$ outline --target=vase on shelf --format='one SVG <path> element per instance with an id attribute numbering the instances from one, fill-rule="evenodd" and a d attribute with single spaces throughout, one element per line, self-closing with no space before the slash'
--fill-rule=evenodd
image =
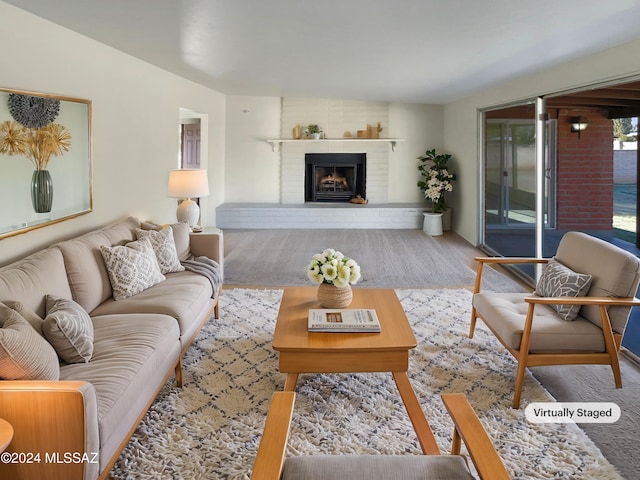
<path id="1" fill-rule="evenodd" d="M 443 213 L 424 212 L 423 214 L 424 216 L 423 231 L 431 236 L 438 236 L 443 235 L 443 226 L 442 222 L 443 218 Z"/>
<path id="2" fill-rule="evenodd" d="M 52 179 L 49 170 L 35 170 L 32 175 L 31 188 L 31 195 L 33 208 L 36 213 L 47 213 L 51 211 L 53 195 L 53 188 Z"/>
<path id="3" fill-rule="evenodd" d="M 337 287 L 332 284 L 323 283 L 318 286 L 317 298 L 322 307 L 331 309 L 338 308 L 344 308 L 350 305 L 352 301 L 352 290 L 350 285 L 348 284 L 344 287 Z"/>
<path id="4" fill-rule="evenodd" d="M 316 140 L 320 139 L 320 133 L 311 133 L 310 135 L 311 139 Z"/>

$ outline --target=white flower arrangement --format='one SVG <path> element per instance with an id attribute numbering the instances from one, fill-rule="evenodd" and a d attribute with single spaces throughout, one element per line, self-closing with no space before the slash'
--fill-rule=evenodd
<path id="1" fill-rule="evenodd" d="M 340 289 L 350 284 L 355 284 L 361 277 L 359 265 L 352 259 L 345 257 L 342 253 L 329 248 L 313 256 L 307 272 L 309 279 L 316 284 L 332 284 Z"/>

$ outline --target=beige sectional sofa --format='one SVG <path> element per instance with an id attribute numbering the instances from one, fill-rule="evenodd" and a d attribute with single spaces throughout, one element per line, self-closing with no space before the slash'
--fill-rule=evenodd
<path id="1" fill-rule="evenodd" d="M 0 380 L 0 416 L 14 425 L 14 438 L 7 451 L 16 454 L 0 464 L 0 478 L 39 478 L 84 479 L 105 478 L 159 391 L 173 373 L 181 387 L 181 358 L 212 313 L 218 318 L 217 310 L 219 289 L 211 277 L 187 270 L 163 274 L 163 280 L 123 299 L 115 300 L 112 285 L 114 272 L 108 269 L 102 250 L 136 241 L 140 228 L 153 229 L 134 218 L 128 219 L 52 246 L 0 269 L 0 301 L 13 320 L 6 324 L 6 336 L 0 338 L 0 346 L 23 333 L 33 335 L 15 317 L 25 317 L 40 334 L 38 322 L 42 321 L 43 334 L 32 338 L 38 354 L 51 354 L 49 345 L 60 355 L 53 342 L 47 342 L 61 323 L 47 311 L 47 298 L 76 305 L 90 316 L 88 332 L 77 331 L 78 336 L 93 337 L 79 346 L 91 349 L 89 361 L 80 359 L 71 363 L 60 360 L 57 380 L 58 365 L 42 376 L 53 379 Z M 222 235 L 190 233 L 184 223 L 171 226 L 176 253 L 185 265 L 191 257 L 206 257 L 222 264 Z M 10 371 L 21 355 L 28 356 L 36 352 L 28 351 L 14 357 L 4 355 Z M 14 374 L 12 378 L 29 378 L 34 373 L 27 371 L 24 376 Z M 37 362 L 27 359 L 27 368 Z M 147 240 L 138 242 L 147 248 Z"/>

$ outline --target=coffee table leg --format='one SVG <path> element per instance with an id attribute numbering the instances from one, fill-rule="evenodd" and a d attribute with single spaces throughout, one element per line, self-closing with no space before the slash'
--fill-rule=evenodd
<path id="1" fill-rule="evenodd" d="M 435 438 L 417 397 L 411 385 L 406 372 L 392 372 L 397 387 L 415 431 L 424 454 L 431 455 L 440 455 L 440 451 L 437 445 Z"/>
<path id="2" fill-rule="evenodd" d="M 298 378 L 298 373 L 288 373 L 286 378 L 284 387 L 284 391 L 295 391 Z"/>

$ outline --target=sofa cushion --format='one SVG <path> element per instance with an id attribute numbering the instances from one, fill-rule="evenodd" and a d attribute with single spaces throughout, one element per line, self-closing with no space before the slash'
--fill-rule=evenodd
<path id="1" fill-rule="evenodd" d="M 191 256 L 190 247 L 190 228 L 187 221 L 166 225 L 160 225 L 149 222 L 144 222 L 141 224 L 141 228 L 147 230 L 160 230 L 167 227 L 170 227 L 173 233 L 179 261 L 183 261 L 187 259 Z"/>
<path id="2" fill-rule="evenodd" d="M 545 267 L 536 287 L 536 294 L 543 297 L 582 297 L 586 296 L 591 284 L 592 276 L 578 273 L 573 271 L 554 258 L 552 258 Z M 562 305 L 550 305 L 559 315 L 564 320 L 571 321 L 577 316 L 581 306 L 577 305 L 564 304 Z"/>
<path id="3" fill-rule="evenodd" d="M 152 313 L 168 315 L 176 319 L 179 326 L 182 341 L 189 339 L 195 334 L 204 315 L 213 305 L 211 284 L 206 277 L 189 271 L 167 274 L 166 280 L 134 296 L 121 301 L 108 300 L 91 312 L 91 316 L 102 315 L 132 313 Z"/>
<path id="4" fill-rule="evenodd" d="M 177 252 L 173 232 L 171 228 L 167 227 L 160 230 L 150 230 L 136 229 L 136 234 L 138 239 L 144 238 L 148 238 L 150 241 L 159 264 L 160 270 L 162 274 L 184 271 L 185 267 L 181 265 Z"/>
<path id="5" fill-rule="evenodd" d="M 100 246 L 122 245 L 136 239 L 135 228 L 139 228 L 140 222 L 136 219 L 132 217 L 125 220 L 75 238 L 55 245 L 62 252 L 68 276 L 68 280 L 73 296 L 57 295 L 66 298 L 72 298 L 88 312 L 112 296 L 112 288 L 106 267 L 100 251 Z"/>
<path id="6" fill-rule="evenodd" d="M 59 298 L 51 295 L 46 295 L 46 302 L 47 313 L 42 327 L 44 335 L 61 358 L 68 363 L 82 363 L 87 362 L 91 359 L 93 352 L 93 344 L 94 334 L 92 321 L 87 312 L 78 304 L 72 300 Z"/>
<path id="7" fill-rule="evenodd" d="M 72 298 L 72 293 L 67 278 L 63 256 L 58 248 L 48 248 L 37 252 L 21 260 L 7 266 L 0 268 L 0 301 L 20 301 L 27 309 L 31 310 L 43 319 L 45 315 L 45 303 L 44 299 L 46 294 L 52 294 L 64 298 Z"/>
<path id="8" fill-rule="evenodd" d="M 281 480 L 299 479 L 312 480 L 370 480 L 383 479 L 406 480 L 471 480 L 475 478 L 470 472 L 464 457 L 457 455 L 308 455 L 288 457 L 285 461 Z"/>
<path id="9" fill-rule="evenodd" d="M 579 315 L 571 322 L 567 322 L 559 318 L 557 312 L 546 305 L 536 305 L 534 311 L 533 325 L 530 341 L 530 352 L 540 353 L 545 352 L 605 352 L 604 338 L 601 329 Z M 526 293 L 497 293 L 490 292 L 473 294 L 473 305 L 486 323 L 510 348 L 519 349 L 529 304 L 523 300 L 533 294 Z"/>
<path id="10" fill-rule="evenodd" d="M 78 380 L 90 382 L 96 391 L 98 415 L 98 424 L 101 453 L 100 458 L 101 470 L 117 450 L 131 428 L 137 424 L 137 417 L 155 397 L 157 389 L 164 385 L 167 374 L 172 371 L 178 360 L 180 352 L 178 324 L 172 317 L 158 315 L 138 315 L 124 314 L 93 317 L 95 337 L 92 361 L 88 363 L 64 365 L 60 371 L 60 380 Z"/>
<path id="11" fill-rule="evenodd" d="M 55 350 L 17 311 L 8 307 L 5 303 L 0 303 L 0 351 L 0 378 L 15 380 L 59 380 L 59 363 Z"/>
<path id="12" fill-rule="evenodd" d="M 113 298 L 117 301 L 133 296 L 166 279 L 161 272 L 154 252 L 149 239 L 144 238 L 127 244 L 123 246 L 101 246 L 100 250 L 105 261 L 113 292 Z"/>
<path id="13" fill-rule="evenodd" d="M 634 255 L 612 244 L 580 232 L 568 232 L 563 236 L 556 253 L 555 258 L 574 271 L 592 275 L 592 282 L 588 296 L 628 297 L 632 297 L 637 293 L 640 268 L 640 260 Z M 611 307 L 608 311 L 613 331 L 623 335 L 630 310 L 630 307 Z M 598 306 L 583 306 L 580 315 L 597 325 L 601 325 L 600 315 Z"/>
<path id="14" fill-rule="evenodd" d="M 17 311 L 36 331 L 39 335 L 43 336 L 43 319 L 39 316 L 32 310 L 27 308 L 22 302 L 18 301 L 5 301 L 4 303 L 10 308 Z"/>

